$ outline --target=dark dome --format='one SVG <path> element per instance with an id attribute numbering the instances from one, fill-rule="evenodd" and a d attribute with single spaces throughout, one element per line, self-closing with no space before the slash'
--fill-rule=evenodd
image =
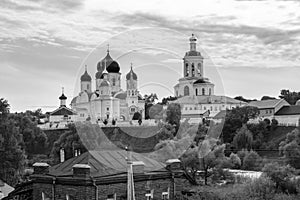
<path id="1" fill-rule="evenodd" d="M 103 72 L 105 67 L 106 65 L 106 70 L 110 73 L 119 73 L 120 69 L 119 64 L 111 58 L 111 57 L 108 50 L 106 57 L 102 59 L 102 60 L 97 63 L 97 71 L 102 72 Z"/>
<path id="2" fill-rule="evenodd" d="M 97 80 L 98 79 L 102 79 L 103 78 L 102 73 L 101 71 L 98 71 L 95 76 Z"/>
<path id="3" fill-rule="evenodd" d="M 130 80 L 132 76 L 133 80 L 137 80 L 137 76 L 133 71 L 132 66 L 130 71 L 126 76 L 126 80 Z"/>
<path id="4" fill-rule="evenodd" d="M 87 73 L 87 70 L 85 70 L 85 72 L 81 77 L 81 81 L 91 81 L 92 80 L 91 76 Z"/>
<path id="5" fill-rule="evenodd" d="M 66 100 L 67 98 L 64 94 L 63 92 L 62 95 L 58 98 L 61 100 Z"/>
<path id="6" fill-rule="evenodd" d="M 113 61 L 107 66 L 106 70 L 110 73 L 119 73 L 120 69 L 119 64 L 115 61 Z"/>

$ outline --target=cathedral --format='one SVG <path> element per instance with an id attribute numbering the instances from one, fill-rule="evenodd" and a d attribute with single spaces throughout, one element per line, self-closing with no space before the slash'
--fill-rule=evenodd
<path id="1" fill-rule="evenodd" d="M 183 59 L 183 77 L 178 80 L 178 84 L 174 85 L 174 94 L 178 99 L 172 102 L 181 104 L 182 114 L 182 118 L 195 118 L 199 119 L 205 116 L 208 117 L 213 117 L 222 110 L 231 109 L 239 106 L 243 106 L 247 103 L 228 97 L 224 96 L 219 96 L 214 94 L 214 84 L 208 80 L 204 75 L 204 59 L 200 52 L 197 49 L 197 39 L 193 33 L 189 39 L 190 49 L 185 55 Z"/>
<path id="2" fill-rule="evenodd" d="M 137 74 L 133 71 L 132 64 L 130 70 L 126 76 L 126 90 L 122 90 L 121 85 L 121 75 L 119 63 L 111 57 L 109 50 L 107 50 L 107 54 L 97 65 L 97 71 L 95 75 L 95 88 L 92 87 L 92 78 L 89 74 L 86 67 L 84 72 L 80 79 L 80 92 L 71 102 L 71 107 L 77 114 L 77 121 L 91 120 L 93 122 L 97 122 L 106 120 L 110 121 L 114 120 L 119 121 L 131 121 L 134 115 L 141 119 L 144 119 L 144 107 L 145 103 L 138 90 L 138 81 Z"/>

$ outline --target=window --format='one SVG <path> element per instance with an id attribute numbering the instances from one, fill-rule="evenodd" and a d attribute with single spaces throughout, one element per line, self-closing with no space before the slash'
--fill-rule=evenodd
<path id="1" fill-rule="evenodd" d="M 199 75 L 201 76 L 201 63 L 198 63 L 198 69 L 197 70 Z"/>
<path id="2" fill-rule="evenodd" d="M 132 104 L 134 104 L 134 101 L 132 101 Z"/>
<path id="3" fill-rule="evenodd" d="M 135 108 L 131 108 L 130 110 L 131 112 L 135 112 Z"/>
<path id="4" fill-rule="evenodd" d="M 197 107 L 194 107 L 194 110 L 197 110 Z"/>
<path id="5" fill-rule="evenodd" d="M 211 91 L 212 91 L 210 87 L 209 89 L 209 95 L 211 95 Z"/>
<path id="6" fill-rule="evenodd" d="M 196 87 L 195 93 L 197 97 L 198 95 L 198 89 Z"/>
<path id="7" fill-rule="evenodd" d="M 107 111 L 109 111 L 109 108 L 107 106 Z"/>
<path id="8" fill-rule="evenodd" d="M 206 89 L 202 88 L 202 95 L 205 95 L 205 90 Z"/>
<path id="9" fill-rule="evenodd" d="M 89 90 L 89 84 L 87 84 L 87 90 Z"/>
<path id="10" fill-rule="evenodd" d="M 188 63 L 186 63 L 185 70 L 185 76 L 189 76 L 189 68 Z"/>
<path id="11" fill-rule="evenodd" d="M 107 196 L 107 200 L 116 200 L 116 193 L 108 195 Z"/>
<path id="12" fill-rule="evenodd" d="M 210 110 L 213 111 L 213 107 L 211 105 Z"/>
<path id="13" fill-rule="evenodd" d="M 187 110 L 187 107 L 185 107 L 185 110 Z"/>
<path id="14" fill-rule="evenodd" d="M 189 96 L 189 88 L 190 87 L 186 86 L 184 88 L 184 96 Z"/>
<path id="15" fill-rule="evenodd" d="M 192 110 L 192 107 L 190 107 L 190 110 Z"/>
<path id="16" fill-rule="evenodd" d="M 192 63 L 192 75 L 194 78 L 195 74 L 195 70 L 194 63 Z"/>
<path id="17" fill-rule="evenodd" d="M 206 107 L 204 105 L 204 110 L 206 110 Z"/>
<path id="18" fill-rule="evenodd" d="M 112 80 L 112 86 L 115 86 L 116 84 L 116 79 L 114 77 Z"/>
<path id="19" fill-rule="evenodd" d="M 154 194 L 153 196 L 154 192 L 154 190 L 152 189 L 151 191 L 147 191 L 149 192 L 145 194 L 147 200 L 149 200 L 153 199 Z"/>

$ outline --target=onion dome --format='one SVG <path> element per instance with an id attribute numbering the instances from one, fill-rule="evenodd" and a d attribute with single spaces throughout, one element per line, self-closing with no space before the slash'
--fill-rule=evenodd
<path id="1" fill-rule="evenodd" d="M 131 63 L 131 68 L 130 72 L 126 75 L 126 80 L 130 80 L 132 77 L 133 80 L 137 80 L 137 75 L 134 73 L 132 68 L 132 64 Z"/>
<path id="2" fill-rule="evenodd" d="M 110 85 L 108 81 L 104 80 L 103 80 L 100 85 L 100 87 L 110 86 L 108 85 Z"/>
<path id="3" fill-rule="evenodd" d="M 109 53 L 109 50 L 107 50 L 107 54 L 105 58 L 104 58 L 99 62 L 98 62 L 97 66 L 97 70 L 100 72 L 104 71 L 104 70 L 106 66 L 106 70 L 110 73 L 119 73 L 120 69 L 118 62 L 114 61 L 111 57 Z"/>
<path id="4" fill-rule="evenodd" d="M 106 68 L 109 73 L 119 73 L 120 69 L 119 64 L 115 61 L 111 62 L 107 67 L 108 68 Z"/>
<path id="5" fill-rule="evenodd" d="M 66 100 L 67 98 L 64 94 L 63 92 L 62 95 L 58 98 L 61 100 Z"/>
<path id="6" fill-rule="evenodd" d="M 85 72 L 81 77 L 81 81 L 85 81 L 89 82 L 93 79 L 91 77 L 87 72 L 87 67 L 85 68 Z"/>
<path id="7" fill-rule="evenodd" d="M 102 73 L 101 71 L 98 71 L 95 76 L 97 80 L 98 79 L 102 79 L 103 78 Z"/>

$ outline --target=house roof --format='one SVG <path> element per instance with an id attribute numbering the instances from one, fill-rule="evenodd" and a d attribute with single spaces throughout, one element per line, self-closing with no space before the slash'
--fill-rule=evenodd
<path id="1" fill-rule="evenodd" d="M 3 193 L 5 197 L 9 195 L 8 194 L 14 190 L 14 188 L 4 182 L 0 179 L 0 191 L 2 191 L 2 193 Z"/>
<path id="2" fill-rule="evenodd" d="M 234 99 L 226 96 L 221 96 L 211 95 L 209 96 L 198 96 L 194 97 L 188 96 L 181 97 L 174 101 L 172 101 L 173 103 L 188 104 L 226 104 L 239 104 L 243 105 L 246 104 L 245 102 Z"/>
<path id="3" fill-rule="evenodd" d="M 273 99 L 275 100 L 270 100 L 256 101 L 252 101 L 249 103 L 249 107 L 250 106 L 256 107 L 260 109 L 274 108 L 281 102 L 286 100 L 282 99 Z"/>
<path id="4" fill-rule="evenodd" d="M 77 113 L 71 109 L 68 108 L 64 106 L 62 106 L 60 107 L 54 111 L 49 114 L 53 116 L 54 115 L 74 115 Z"/>
<path id="5" fill-rule="evenodd" d="M 72 169 L 75 164 L 87 164 L 91 167 L 90 172 L 92 177 L 98 177 L 105 176 L 114 175 L 122 173 L 127 172 L 127 160 L 126 162 L 127 152 L 124 150 L 104 150 L 100 151 L 89 151 L 84 153 L 79 156 L 69 159 L 64 162 L 50 168 L 49 175 L 60 176 L 71 176 L 73 173 Z M 132 161 L 140 161 L 144 162 L 145 166 L 145 172 L 158 171 L 166 171 L 164 164 L 149 158 L 137 153 L 131 152 L 132 157 Z"/>
<path id="6" fill-rule="evenodd" d="M 300 106 L 298 105 L 293 105 L 289 106 L 283 106 L 280 110 L 275 113 L 275 115 L 300 115 Z"/>

